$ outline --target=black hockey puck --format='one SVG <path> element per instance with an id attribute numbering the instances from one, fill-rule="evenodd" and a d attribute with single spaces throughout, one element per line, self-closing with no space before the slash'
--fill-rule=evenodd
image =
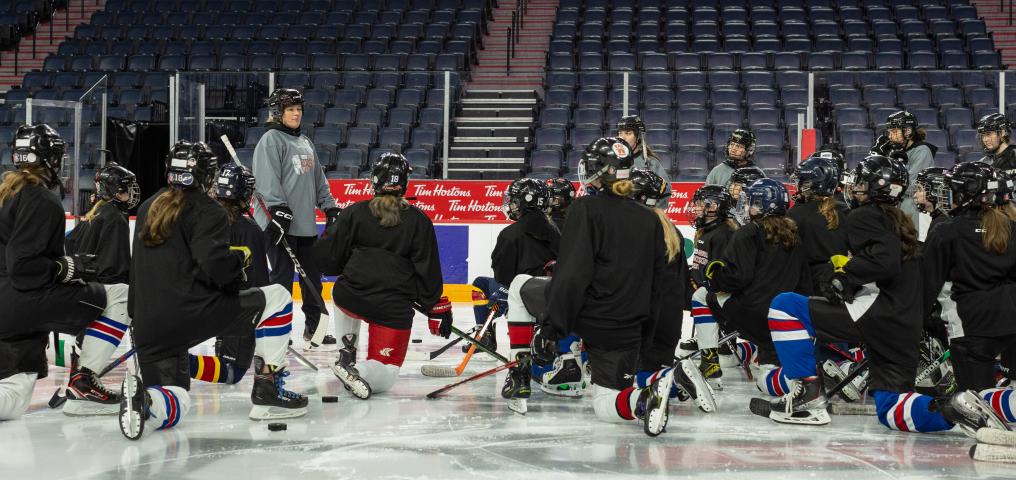
<path id="1" fill-rule="evenodd" d="M 268 426 L 268 430 L 271 431 L 283 431 L 287 430 L 287 424 L 285 423 L 269 423 Z"/>
<path id="2" fill-rule="evenodd" d="M 422 339 L 412 339 L 412 343 L 416 344 L 421 343 L 422 343 Z"/>
<path id="3" fill-rule="evenodd" d="M 338 401 L 338 397 L 336 396 L 322 396 L 322 402 L 325 403 L 337 403 Z"/>

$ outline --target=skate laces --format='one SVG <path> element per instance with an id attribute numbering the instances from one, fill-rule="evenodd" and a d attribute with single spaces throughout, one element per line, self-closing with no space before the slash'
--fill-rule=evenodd
<path id="1" fill-rule="evenodd" d="M 790 414 L 793 412 L 793 407 L 794 399 L 802 393 L 804 389 L 804 383 L 800 380 L 792 380 L 792 385 L 789 392 L 783 397 L 784 403 L 785 413 Z"/>
<path id="2" fill-rule="evenodd" d="M 81 369 L 75 376 L 87 383 L 88 389 L 102 394 L 110 398 L 117 396 L 115 392 L 109 389 L 103 384 L 95 373 L 86 369 Z M 87 398 L 88 391 L 82 392 Z M 75 381 L 71 383 L 78 383 Z M 73 390 L 77 390 L 75 387 Z"/>
<path id="3" fill-rule="evenodd" d="M 275 382 L 279 396 L 289 399 L 297 399 L 301 396 L 294 392 L 285 389 L 285 377 L 289 376 L 291 372 L 283 370 L 284 371 L 275 371 Z"/>

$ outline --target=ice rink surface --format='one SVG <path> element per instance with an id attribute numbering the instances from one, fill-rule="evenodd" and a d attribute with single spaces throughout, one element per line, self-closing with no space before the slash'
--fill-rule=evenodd
<path id="1" fill-rule="evenodd" d="M 1010 465 L 974 462 L 967 454 L 974 441 L 956 430 L 937 434 L 911 434 L 889 431 L 873 417 L 834 416 L 832 424 L 820 427 L 779 425 L 747 411 L 749 398 L 760 394 L 739 370 L 725 369 L 724 390 L 718 393 L 719 413 L 705 415 L 689 403 L 673 403 L 667 431 L 657 438 L 646 437 L 640 424 L 616 425 L 595 421 L 590 400 L 546 396 L 535 386 L 526 417 L 508 411 L 499 393 L 504 373 L 459 387 L 441 399 L 427 400 L 423 396 L 455 379 L 424 377 L 419 357 L 447 342 L 428 333 L 425 320 L 418 318 L 415 324 L 411 353 L 393 390 L 362 401 L 346 393 L 327 367 L 334 359 L 334 351 L 308 355 L 321 369 L 317 374 L 293 361 L 287 386 L 311 397 L 307 416 L 286 421 L 288 430 L 269 433 L 266 422 L 249 421 L 251 375 L 236 385 L 192 383 L 192 408 L 176 427 L 168 431 L 147 430 L 140 441 L 132 442 L 121 437 L 115 417 L 71 418 L 46 406 L 51 394 L 67 379 L 67 369 L 51 367 L 49 377 L 37 383 L 29 413 L 19 420 L 0 422 L 0 476 L 3 480 L 101 478 L 154 479 L 275 479 L 302 480 L 322 478 L 465 479 L 614 479 L 639 477 L 740 479 L 843 479 L 1016 478 L 1016 470 Z M 473 326 L 470 306 L 455 306 L 456 325 L 463 329 Z M 479 357 L 471 361 L 463 377 L 496 366 L 494 361 Z M 455 366 L 463 356 L 457 345 L 432 363 Z M 498 320 L 498 351 L 507 354 L 507 337 L 503 318 Z M 118 389 L 125 370 L 120 367 L 103 379 Z M 293 333 L 302 332 L 302 314 L 296 308 Z M 321 403 L 321 395 L 338 395 L 339 403 Z M 210 341 L 195 349 L 200 353 L 211 353 Z"/>

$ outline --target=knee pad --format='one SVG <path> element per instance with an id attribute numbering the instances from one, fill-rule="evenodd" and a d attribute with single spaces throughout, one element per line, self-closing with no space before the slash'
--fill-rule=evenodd
<path id="1" fill-rule="evenodd" d="M 11 376 L 0 379 L 0 420 L 12 420 L 18 418 L 26 412 L 30 404 L 33 389 L 38 376 L 34 373 L 18 373 Z"/>
<path id="2" fill-rule="evenodd" d="M 292 304 L 292 295 L 282 285 L 273 284 L 263 287 L 258 287 L 264 296 L 264 304 L 265 316 L 271 316 L 285 309 L 288 305 Z"/>
<path id="3" fill-rule="evenodd" d="M 530 275 L 526 274 L 519 274 L 514 278 L 509 286 L 508 290 L 509 312 L 517 305 L 522 308 L 524 308 L 521 294 L 521 290 L 524 284 L 534 277 Z"/>

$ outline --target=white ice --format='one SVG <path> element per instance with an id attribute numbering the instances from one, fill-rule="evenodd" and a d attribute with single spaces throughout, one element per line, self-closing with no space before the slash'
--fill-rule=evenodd
<path id="1" fill-rule="evenodd" d="M 717 414 L 704 414 L 689 403 L 672 404 L 668 430 L 657 438 L 646 437 L 640 424 L 614 425 L 596 422 L 589 400 L 545 396 L 535 388 L 526 417 L 509 412 L 499 394 L 504 373 L 459 387 L 441 399 L 427 400 L 425 394 L 455 380 L 423 377 L 419 356 L 447 342 L 429 334 L 423 318 L 416 319 L 411 353 L 393 390 L 363 402 L 346 393 L 327 368 L 335 353 L 316 353 L 309 355 L 321 369 L 317 374 L 291 360 L 290 388 L 310 395 L 309 413 L 303 418 L 286 420 L 287 431 L 269 432 L 266 424 L 248 420 L 251 375 L 235 386 L 194 382 L 190 392 L 194 402 L 190 413 L 171 431 L 146 431 L 141 441 L 131 442 L 120 435 L 115 417 L 71 418 L 47 407 L 48 398 L 67 378 L 67 369 L 51 367 L 49 377 L 37 383 L 29 413 L 19 420 L 0 422 L 0 479 L 144 478 L 149 479 L 309 479 L 324 478 L 475 479 L 626 478 L 631 477 L 752 479 L 1015 478 L 1013 466 L 975 462 L 967 454 L 973 442 L 958 431 L 931 434 L 910 434 L 886 430 L 874 417 L 834 416 L 831 425 L 819 427 L 778 425 L 747 410 L 748 398 L 760 395 L 739 371 L 727 368 Z M 470 306 L 455 306 L 456 325 L 465 330 L 474 324 Z M 497 365 L 479 356 L 470 363 L 463 377 Z M 457 346 L 433 362 L 455 366 L 463 356 Z M 507 335 L 503 319 L 498 319 L 498 342 L 500 353 L 507 353 Z M 121 367 L 104 379 L 118 388 L 124 371 Z M 297 309 L 293 332 L 302 332 L 302 314 Z M 321 403 L 321 395 L 338 395 L 339 403 Z M 209 354 L 210 341 L 197 348 Z"/>

